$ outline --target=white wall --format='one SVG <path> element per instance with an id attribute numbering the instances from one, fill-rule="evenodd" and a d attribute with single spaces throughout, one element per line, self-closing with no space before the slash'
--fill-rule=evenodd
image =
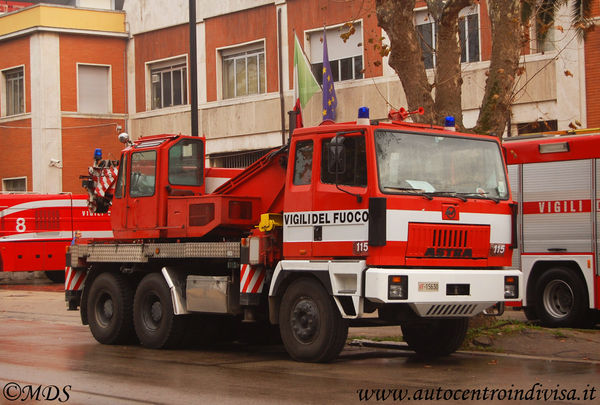
<path id="1" fill-rule="evenodd" d="M 123 9 L 127 14 L 127 21 L 129 24 L 129 32 L 133 35 L 162 28 L 183 24 L 189 22 L 189 0 L 125 0 Z M 281 0 L 219 0 L 215 1 L 211 0 L 196 0 L 196 18 L 199 23 L 205 19 L 233 12 L 257 7 L 268 4 L 276 4 L 285 3 Z M 101 0 L 86 0 L 89 1 L 103 1 Z"/>
<path id="2" fill-rule="evenodd" d="M 77 6 L 83 8 L 102 9 L 106 9 L 110 10 L 113 9 L 113 1 L 109 0 L 77 0 Z"/>

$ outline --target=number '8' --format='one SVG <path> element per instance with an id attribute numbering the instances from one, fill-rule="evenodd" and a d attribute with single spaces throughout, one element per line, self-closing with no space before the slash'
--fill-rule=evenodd
<path id="1" fill-rule="evenodd" d="M 16 231 L 20 233 L 22 233 L 26 231 L 25 219 L 23 218 L 18 218 L 16 222 Z"/>

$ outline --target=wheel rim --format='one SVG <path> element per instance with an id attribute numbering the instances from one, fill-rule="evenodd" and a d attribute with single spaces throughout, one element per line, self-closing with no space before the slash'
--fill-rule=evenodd
<path id="1" fill-rule="evenodd" d="M 99 297 L 96 302 L 95 309 L 96 318 L 99 324 L 104 327 L 107 327 L 110 323 L 114 315 L 114 305 L 112 297 L 107 292 L 103 292 Z"/>
<path id="2" fill-rule="evenodd" d="M 158 330 L 163 316 L 163 311 L 161 302 L 158 296 L 153 294 L 149 294 L 144 301 L 143 310 L 143 321 L 146 328 L 153 331 Z"/>
<path id="3" fill-rule="evenodd" d="M 544 288 L 543 299 L 544 306 L 550 315 L 555 318 L 563 318 L 569 315 L 573 308 L 574 298 L 573 292 L 569 284 L 562 280 L 553 280 Z"/>
<path id="4" fill-rule="evenodd" d="M 318 311 L 318 308 L 313 300 L 306 298 L 302 298 L 293 307 L 290 321 L 294 337 L 299 341 L 303 343 L 309 343 L 313 341 L 317 335 L 319 330 L 320 319 Z"/>

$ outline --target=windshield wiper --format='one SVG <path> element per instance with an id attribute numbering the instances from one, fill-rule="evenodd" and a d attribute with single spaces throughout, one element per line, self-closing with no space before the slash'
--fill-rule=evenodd
<path id="1" fill-rule="evenodd" d="M 467 198 L 460 194 L 455 192 L 447 191 L 436 191 L 434 192 L 428 192 L 423 195 L 425 195 L 437 197 L 445 197 L 456 198 L 466 203 L 467 199 Z"/>
<path id="2" fill-rule="evenodd" d="M 482 193 L 459 193 L 463 196 L 471 198 L 488 199 L 492 200 L 493 201 L 497 204 L 500 202 L 500 198 L 493 197 L 486 192 Z"/>
<path id="3" fill-rule="evenodd" d="M 425 197 L 426 199 L 431 200 L 434 198 L 424 191 L 424 190 L 420 189 L 417 189 L 406 187 L 383 186 L 384 190 L 385 189 L 403 192 L 407 192 L 413 194 Z"/>

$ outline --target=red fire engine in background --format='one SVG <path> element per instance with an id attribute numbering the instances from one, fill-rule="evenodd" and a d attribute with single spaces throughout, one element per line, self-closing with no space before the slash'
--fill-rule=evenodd
<path id="1" fill-rule="evenodd" d="M 519 207 L 518 223 L 519 249 L 514 251 L 513 266 L 522 270 L 525 284 L 522 304 L 529 319 L 539 319 L 543 325 L 572 327 L 589 325 L 598 320 L 600 305 L 599 227 L 600 223 L 600 134 L 598 130 L 585 130 L 576 135 L 561 136 L 567 132 L 558 132 L 535 137 L 508 138 L 504 144 L 507 154 L 508 171 L 514 199 L 518 201 Z"/>
<path id="2" fill-rule="evenodd" d="M 410 348 L 429 356 L 449 355 L 463 343 L 469 318 L 502 301 L 519 298 L 521 272 L 510 268 L 516 223 L 503 157 L 498 138 L 457 133 L 437 126 L 406 123 L 404 111 L 391 113 L 392 124 L 369 121 L 367 108 L 360 109 L 358 122 L 332 123 L 294 130 L 289 144 L 272 151 L 210 193 L 206 187 L 204 164 L 204 138 L 175 135 L 148 136 L 131 143 L 125 133 L 118 137 L 127 144 L 120 157 L 114 190 L 102 197 L 96 190 L 106 176 L 106 162 L 98 159 L 84 184 L 96 201 L 90 207 L 102 211 L 110 207 L 114 240 L 110 242 L 81 238 L 69 250 L 67 261 L 76 276 L 86 279 L 82 289 L 68 289 L 65 293 L 71 309 L 79 306 L 83 324 L 88 324 L 96 340 L 107 345 L 137 341 L 150 348 L 177 347 L 188 335 L 204 341 L 215 328 L 224 333 L 235 330 L 242 321 L 278 326 L 286 350 L 295 360 L 317 362 L 333 360 L 344 347 L 349 325 L 400 325 Z"/>
<path id="3" fill-rule="evenodd" d="M 56 194 L 11 194 L 0 194 L 0 271 L 8 272 L 27 271 L 45 271 L 47 276 L 54 282 L 63 282 L 65 275 L 65 266 L 64 259 L 66 248 L 74 238 L 76 232 L 87 238 L 112 238 L 112 230 L 108 213 L 91 213 L 88 207 L 88 195 Z"/>

